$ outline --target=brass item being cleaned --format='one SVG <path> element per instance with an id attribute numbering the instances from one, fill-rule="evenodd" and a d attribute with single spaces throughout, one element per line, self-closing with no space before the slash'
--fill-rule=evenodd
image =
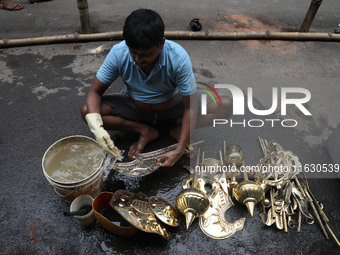
<path id="1" fill-rule="evenodd" d="M 144 153 L 140 153 L 135 160 L 128 162 L 114 162 L 112 165 L 112 169 L 117 171 L 125 175 L 136 177 L 140 177 L 148 175 L 152 173 L 162 166 L 160 163 L 157 163 L 157 159 L 164 154 L 175 149 L 178 144 L 174 144 L 151 152 Z M 187 146 L 187 151 L 188 153 L 193 146 L 201 143 L 205 141 L 200 141 Z"/>

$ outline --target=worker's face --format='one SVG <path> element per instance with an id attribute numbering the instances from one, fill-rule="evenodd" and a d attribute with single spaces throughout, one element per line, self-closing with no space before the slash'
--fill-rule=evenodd
<path id="1" fill-rule="evenodd" d="M 165 38 L 163 38 L 163 39 L 159 44 L 158 46 L 155 46 L 149 49 L 134 49 L 129 47 L 129 51 L 132 58 L 136 63 L 136 64 L 142 68 L 152 67 L 155 63 L 160 54 L 160 53 L 164 46 L 164 42 Z"/>

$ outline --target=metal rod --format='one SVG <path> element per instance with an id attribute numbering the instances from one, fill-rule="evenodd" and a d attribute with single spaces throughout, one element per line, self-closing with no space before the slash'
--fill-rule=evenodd
<path id="1" fill-rule="evenodd" d="M 284 230 L 287 234 L 288 230 L 287 217 L 285 210 L 285 203 L 283 200 L 282 205 L 282 213 L 284 228 Z"/>
<path id="2" fill-rule="evenodd" d="M 225 165 L 224 164 L 223 159 L 222 152 L 220 149 L 219 153 L 221 166 Z"/>
<path id="3" fill-rule="evenodd" d="M 322 220 L 326 223 L 330 222 L 329 221 L 328 217 L 326 215 L 323 210 L 320 206 L 319 203 L 315 198 L 309 187 L 308 181 L 305 175 L 305 173 L 303 173 L 303 178 L 301 178 L 303 185 L 304 183 L 305 192 L 310 194 L 308 195 L 310 195 L 313 202 Z"/>
<path id="4" fill-rule="evenodd" d="M 325 223 L 326 226 L 328 230 L 336 242 L 338 246 L 340 246 L 340 242 L 339 241 L 332 230 L 331 229 L 327 223 Z"/>
<path id="5" fill-rule="evenodd" d="M 258 140 L 260 144 L 260 146 L 262 150 L 264 156 L 266 156 L 266 150 L 264 146 L 262 138 L 258 137 Z"/>
<path id="6" fill-rule="evenodd" d="M 300 232 L 301 228 L 301 222 L 302 218 L 301 220 L 302 216 L 301 210 L 299 210 L 298 213 L 298 223 L 297 232 Z"/>
<path id="7" fill-rule="evenodd" d="M 226 142 L 227 141 L 223 140 L 223 154 L 225 157 L 226 153 Z"/>
<path id="8" fill-rule="evenodd" d="M 199 166 L 200 164 L 200 148 L 198 148 L 198 151 L 196 161 L 196 166 Z"/>
<path id="9" fill-rule="evenodd" d="M 189 145 L 187 146 L 191 146 L 189 147 L 195 146 L 204 142 L 204 140 L 200 140 L 200 141 L 192 143 Z"/>
<path id="10" fill-rule="evenodd" d="M 295 181 L 297 184 L 301 192 L 304 196 L 305 197 L 307 197 L 309 201 L 313 211 L 316 219 L 317 219 L 317 223 L 318 222 L 321 229 L 324 234 L 326 239 L 329 239 L 329 237 L 325 229 L 319 214 L 313 202 L 313 201 L 308 192 L 304 192 L 306 191 L 303 189 L 299 180 L 296 176 L 295 178 Z"/>
<path id="11" fill-rule="evenodd" d="M 329 220 L 328 218 L 319 204 L 312 193 L 309 187 L 308 181 L 304 173 L 303 174 L 302 182 L 305 186 L 305 190 L 306 194 L 309 193 L 310 197 L 312 200 L 320 216 L 327 228 L 331 235 L 338 245 L 339 247 L 340 245 L 340 243 L 336 236 L 328 224 Z"/>
<path id="12" fill-rule="evenodd" d="M 198 179 L 199 175 L 198 171 L 200 170 L 197 171 L 195 166 L 193 177 L 193 182 L 192 186 L 193 188 L 197 188 L 198 190 Z"/>
<path id="13" fill-rule="evenodd" d="M 243 174 L 244 181 L 248 181 L 249 180 L 248 175 L 246 170 L 245 165 L 244 159 L 242 159 Z"/>

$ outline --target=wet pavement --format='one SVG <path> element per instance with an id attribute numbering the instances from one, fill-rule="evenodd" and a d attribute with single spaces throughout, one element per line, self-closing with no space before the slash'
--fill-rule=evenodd
<path id="1" fill-rule="evenodd" d="M 1 107 L 0 138 L 1 186 L 0 205 L 0 254 L 255 254 L 338 254 L 340 250 L 332 238 L 326 240 L 317 224 L 309 225 L 303 221 L 300 234 L 294 229 L 286 233 L 263 224 L 256 208 L 254 217 L 250 216 L 246 209 L 235 201 L 235 206 L 227 211 L 226 218 L 231 222 L 242 217 L 246 218 L 244 229 L 225 240 L 213 240 L 201 232 L 197 219 L 187 231 L 183 220 L 179 227 L 169 228 L 172 238 L 169 242 L 159 236 L 138 231 L 132 238 L 123 238 L 105 231 L 97 222 L 93 228 L 83 229 L 73 217 L 64 217 L 63 212 L 69 210 L 69 204 L 56 194 L 44 176 L 41 165 L 43 154 L 51 144 L 65 136 L 82 135 L 93 137 L 87 126 L 80 118 L 80 108 L 94 76 L 114 42 L 71 43 L 0 49 L 0 101 Z M 335 42 L 251 41 L 178 41 L 188 52 L 192 61 L 196 80 L 212 84 L 234 84 L 246 92 L 248 87 L 254 87 L 254 104 L 259 108 L 268 109 L 271 105 L 271 87 L 300 87 L 308 89 L 313 96 L 306 106 L 313 116 L 305 116 L 297 109 L 290 107 L 285 118 L 277 110 L 269 117 L 295 119 L 299 124 L 293 128 L 285 128 L 278 124 L 273 128 L 267 125 L 258 128 L 224 125 L 197 130 L 193 136 L 192 141 L 205 140 L 201 148 L 210 157 L 217 158 L 224 139 L 229 144 L 239 144 L 244 152 L 246 164 L 255 165 L 262 156 L 257 137 L 275 140 L 285 148 L 297 154 L 303 164 L 316 164 L 331 163 L 326 147 L 326 141 L 340 122 L 339 102 L 340 92 L 339 58 L 340 44 Z M 156 8 L 164 18 L 168 30 L 186 30 L 191 17 L 200 17 L 204 27 L 212 30 L 271 31 L 296 30 L 301 23 L 309 5 L 308 1 L 295 5 L 295 1 L 268 1 L 257 3 L 250 1 L 217 1 L 201 4 L 197 1 L 171 2 L 161 1 Z M 69 7 L 69 1 L 55 1 L 33 5 L 23 2 L 25 9 L 19 12 L 6 12 L 1 9 L 0 22 L 0 38 L 21 38 L 79 32 L 79 19 L 75 3 Z M 140 178 L 128 177 L 112 171 L 105 183 L 104 191 L 123 189 L 133 192 L 143 192 L 149 196 L 159 196 L 174 204 L 176 196 L 182 189 L 181 182 L 189 173 L 182 167 L 190 164 L 190 160 L 184 156 L 172 168 L 161 168 L 148 176 Z M 309 179 L 310 187 L 316 198 L 324 204 L 324 210 L 330 220 L 329 225 L 340 239 L 340 183 L 337 175 L 333 173 Z M 125 16 L 138 6 L 134 4 L 118 3 L 111 9 L 112 3 L 107 0 L 101 6 L 89 0 L 93 32 L 120 31 Z M 339 3 L 335 0 L 322 3 L 311 30 L 332 32 L 338 22 Z M 126 150 L 138 138 L 131 134 L 112 132 L 112 136 L 119 148 Z M 173 139 L 164 130 L 159 138 L 147 147 L 146 152 L 174 143 Z M 119 79 L 110 88 L 111 92 L 119 91 L 124 85 Z M 232 117 L 236 121 L 256 118 L 247 111 L 244 117 Z M 138 1 L 140 7 L 152 7 L 152 2 Z"/>

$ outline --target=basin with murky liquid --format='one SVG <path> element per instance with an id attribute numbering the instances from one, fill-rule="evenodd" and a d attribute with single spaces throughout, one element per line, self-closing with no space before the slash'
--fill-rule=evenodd
<path id="1" fill-rule="evenodd" d="M 77 197 L 85 194 L 94 197 L 103 190 L 103 171 L 102 167 L 105 156 L 104 152 L 94 139 L 84 136 L 70 136 L 59 140 L 50 146 L 43 156 L 42 162 L 42 166 L 44 174 L 47 179 L 54 187 L 55 192 L 67 202 L 72 202 Z"/>

